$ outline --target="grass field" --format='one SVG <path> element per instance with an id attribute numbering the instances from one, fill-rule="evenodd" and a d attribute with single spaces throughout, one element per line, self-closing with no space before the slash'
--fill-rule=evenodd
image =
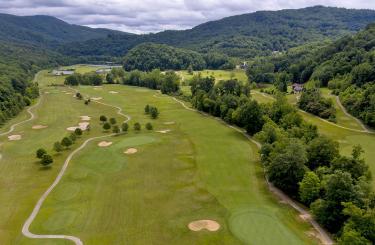
<path id="1" fill-rule="evenodd" d="M 213 119 L 185 109 L 169 97 L 147 89 L 117 85 L 106 85 L 101 88 L 78 87 L 83 94 L 103 98 L 103 102 L 120 107 L 132 117 L 130 125 L 137 121 L 143 125 L 147 122 L 152 121 L 154 131 L 135 133 L 132 129 L 128 134 L 106 138 L 114 144 L 105 148 L 99 148 L 96 141 L 91 143 L 74 157 L 61 181 L 46 200 L 30 229 L 35 234 L 67 234 L 77 236 L 86 244 L 314 244 L 318 243 L 306 234 L 311 228 L 297 216 L 296 212 L 284 204 L 279 203 L 269 192 L 266 186 L 256 147 L 241 134 Z M 90 132 L 83 135 L 72 149 L 76 147 L 85 139 L 98 135 L 104 135 L 97 118 L 102 114 L 122 120 L 113 108 L 94 103 L 87 106 L 73 97 L 65 87 L 48 87 L 52 83 L 62 83 L 64 77 L 53 77 L 43 72 L 38 80 L 44 92 L 42 104 L 36 109 L 37 119 L 18 127 L 14 133 L 23 135 L 22 141 L 9 141 L 2 136 L 0 171 L 0 244 L 72 244 L 66 241 L 29 239 L 21 235 L 22 226 L 38 199 L 55 178 L 68 152 L 55 156 L 55 162 L 50 169 L 41 168 L 34 157 L 36 148 L 44 147 L 50 151 L 53 143 L 67 134 L 66 128 L 78 124 L 80 115 L 92 116 Z M 201 219 L 212 219 L 220 223 L 221 229 L 216 232 L 201 231 L 193 232 L 186 227 L 189 222 Z M 142 111 L 146 104 L 156 105 L 161 112 L 159 120 L 151 120 Z M 135 155 L 127 155 L 123 153 L 129 146 L 139 149 Z M 49 125 L 46 129 L 32 131 L 31 126 L 37 124 Z M 156 131 L 170 129 L 170 133 L 162 134 Z M 14 121 L 25 119 L 25 114 L 21 114 Z M 112 94 L 108 92 L 117 90 L 118 94 Z"/>
<path id="2" fill-rule="evenodd" d="M 244 70 L 239 70 L 235 69 L 237 70 L 208 70 L 196 71 L 192 74 L 189 74 L 186 70 L 182 70 L 177 72 L 182 78 L 182 81 L 188 80 L 192 78 L 193 74 L 197 74 L 199 73 L 204 77 L 214 76 L 217 82 L 221 80 L 228 80 L 232 78 L 238 79 L 240 81 L 244 82 L 244 83 L 248 81 L 248 79 Z"/>

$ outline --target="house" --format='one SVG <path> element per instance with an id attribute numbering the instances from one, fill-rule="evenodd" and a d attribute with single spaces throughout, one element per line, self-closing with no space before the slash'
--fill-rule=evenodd
<path id="1" fill-rule="evenodd" d="M 248 67 L 248 66 L 247 62 L 243 62 L 240 66 L 240 69 L 246 70 Z"/>
<path id="2" fill-rule="evenodd" d="M 293 92 L 294 93 L 300 93 L 302 92 L 304 87 L 303 84 L 294 83 L 292 86 Z"/>

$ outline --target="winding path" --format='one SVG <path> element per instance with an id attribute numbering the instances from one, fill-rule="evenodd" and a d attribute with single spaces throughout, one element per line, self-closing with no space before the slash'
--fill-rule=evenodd
<path id="1" fill-rule="evenodd" d="M 331 245 L 335 243 L 331 238 L 329 234 L 315 221 L 309 211 L 306 210 L 302 207 L 296 202 L 294 201 L 283 192 L 272 184 L 268 179 L 265 173 L 265 169 L 263 167 L 264 174 L 269 190 L 277 196 L 281 200 L 288 204 L 293 208 L 299 212 L 301 216 L 305 218 L 314 228 L 319 234 L 319 238 L 324 245 Z M 197 112 L 205 116 L 214 118 L 222 123 L 228 127 L 233 129 L 239 132 L 244 135 L 247 139 L 253 143 L 260 149 L 262 145 L 261 143 L 255 140 L 247 134 L 245 130 L 228 124 L 219 118 L 213 117 L 210 115 L 187 106 L 185 103 L 179 100 L 174 97 L 172 97 L 174 101 L 182 105 L 186 110 Z M 155 94 L 154 97 L 159 98 Z"/>
<path id="2" fill-rule="evenodd" d="M 35 114 L 32 111 L 32 110 L 40 105 L 43 97 L 41 94 L 40 97 L 37 103 L 27 109 L 28 114 L 29 112 L 30 117 L 27 119 L 17 123 L 13 124 L 7 132 L 0 133 L 0 137 L 1 136 L 7 135 L 14 131 L 15 128 L 20 125 L 30 121 L 36 118 Z"/>
<path id="3" fill-rule="evenodd" d="M 37 239 L 62 239 L 69 240 L 73 242 L 77 245 L 83 245 L 83 243 L 78 237 L 67 235 L 47 235 L 35 234 L 29 231 L 30 226 L 39 212 L 41 207 L 48 196 L 61 180 L 66 171 L 67 168 L 73 156 L 86 147 L 87 144 L 92 141 L 95 140 L 112 136 L 117 134 L 111 134 L 109 135 L 99 136 L 90 138 L 85 141 L 80 147 L 76 149 L 71 153 L 69 155 L 65 161 L 62 168 L 59 173 L 55 180 L 52 184 L 40 198 L 34 208 L 32 212 L 28 218 L 25 222 L 22 228 L 22 234 L 28 238 Z M 131 117 L 123 113 L 121 108 L 119 107 L 104 103 L 95 101 L 96 103 L 115 108 L 119 111 L 116 112 L 127 119 L 123 122 L 128 122 L 131 118 Z"/>

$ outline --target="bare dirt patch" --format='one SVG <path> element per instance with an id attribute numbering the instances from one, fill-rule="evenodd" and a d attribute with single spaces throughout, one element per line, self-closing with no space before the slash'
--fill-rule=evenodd
<path id="1" fill-rule="evenodd" d="M 216 231 L 220 229 L 220 225 L 218 222 L 211 220 L 195 220 L 197 221 L 193 221 L 188 224 L 188 228 L 193 231 L 199 231 L 203 229 L 205 229 L 209 231 Z"/>
<path id="2" fill-rule="evenodd" d="M 80 128 L 82 131 L 87 130 L 88 127 L 90 123 L 86 122 L 80 122 L 78 126 L 74 126 L 70 127 L 67 128 L 68 131 L 74 131 L 78 128 Z"/>
<path id="3" fill-rule="evenodd" d="M 41 125 L 35 125 L 31 127 L 33 128 L 31 129 L 43 129 L 48 127 L 49 126 Z"/>
<path id="4" fill-rule="evenodd" d="M 101 97 L 92 97 L 91 100 L 96 101 L 101 100 L 103 98 Z"/>
<path id="5" fill-rule="evenodd" d="M 126 154 L 134 154 L 138 152 L 138 150 L 134 148 L 129 148 L 125 151 L 123 152 Z"/>
<path id="6" fill-rule="evenodd" d="M 90 121 L 91 119 L 91 117 L 89 116 L 80 116 L 81 120 L 84 121 Z"/>
<path id="7" fill-rule="evenodd" d="M 113 142 L 103 141 L 102 141 L 98 143 L 98 146 L 101 147 L 107 147 L 111 145 L 112 145 Z"/>
<path id="8" fill-rule="evenodd" d="M 163 130 L 155 131 L 163 134 L 165 134 L 171 131 L 170 129 L 167 129 Z"/>
<path id="9" fill-rule="evenodd" d="M 114 94 L 118 94 L 118 92 L 116 91 L 109 91 L 109 93 Z"/>
<path id="10" fill-rule="evenodd" d="M 10 135 L 9 137 L 8 135 L 8 139 L 11 141 L 15 141 L 23 139 L 22 138 L 22 136 L 20 135 Z"/>

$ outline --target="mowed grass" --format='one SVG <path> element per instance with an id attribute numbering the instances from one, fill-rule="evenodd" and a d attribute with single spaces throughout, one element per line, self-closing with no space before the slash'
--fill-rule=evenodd
<path id="1" fill-rule="evenodd" d="M 352 118 L 347 116 L 341 109 L 334 100 L 335 105 L 337 110 L 338 120 L 337 126 L 334 124 L 326 122 L 322 120 L 318 117 L 308 113 L 300 111 L 299 112 L 303 117 L 306 121 L 318 126 L 319 131 L 320 133 L 338 141 L 340 145 L 340 150 L 342 154 L 346 155 L 350 155 L 352 151 L 353 146 L 357 145 L 361 145 L 364 151 L 363 157 L 368 165 L 373 176 L 375 175 L 375 134 L 365 133 L 358 132 L 338 127 L 339 126 L 343 126 L 347 127 L 356 125 L 358 126 L 353 127 L 349 127 L 358 130 L 363 130 L 356 121 Z M 253 97 L 261 103 L 266 103 L 275 101 L 272 98 L 263 96 L 259 94 Z M 372 181 L 372 184 L 375 188 L 375 181 Z M 323 94 L 327 94 L 327 91 L 323 91 Z"/>
<path id="2" fill-rule="evenodd" d="M 237 79 L 242 82 L 245 83 L 249 80 L 248 79 L 244 70 L 240 70 L 237 69 L 233 70 L 210 70 L 194 71 L 193 74 L 189 74 L 187 70 L 183 70 L 176 72 L 181 76 L 183 81 L 188 80 L 190 80 L 193 76 L 194 75 L 199 73 L 204 77 L 214 76 L 215 77 L 215 81 L 218 82 L 222 80 L 228 80 L 233 78 Z"/>
<path id="3" fill-rule="evenodd" d="M 6 136 L 0 137 L 1 144 L 0 149 L 2 156 L 0 163 L 0 244 L 18 244 L 22 241 L 27 240 L 26 245 L 30 241 L 22 236 L 21 231 L 22 225 L 30 214 L 39 197 L 43 194 L 55 178 L 63 162 L 70 151 L 65 151 L 59 155 L 54 155 L 54 162 L 51 168 L 42 168 L 35 157 L 35 152 L 38 148 L 43 147 L 49 152 L 53 154 L 52 149 L 53 143 L 68 135 L 67 127 L 76 125 L 80 120 L 79 116 L 84 115 L 88 115 L 98 119 L 100 113 L 105 113 L 112 116 L 116 115 L 113 109 L 97 104 L 93 104 L 88 107 L 83 104 L 83 101 L 78 101 L 70 95 L 65 94 L 67 90 L 63 88 L 44 87 L 43 85 L 51 82 L 50 77 L 41 76 L 39 81 L 43 88 L 43 93 L 48 91 L 48 94 L 43 94 L 40 106 L 33 111 L 38 117 L 34 120 L 18 126 L 12 134 L 21 134 L 23 138 L 19 141 L 9 141 Z M 91 132 L 82 136 L 72 148 L 72 150 L 79 145 L 86 138 L 102 134 L 99 123 L 93 123 Z M 1 131 L 8 129 L 10 124 L 20 121 L 26 117 L 24 112 L 20 116 L 9 122 Z M 31 129 L 33 125 L 39 124 L 48 126 L 48 128 L 37 130 Z"/>
<path id="4" fill-rule="evenodd" d="M 151 90 L 117 85 L 113 85 L 100 88 L 80 87 L 80 92 L 96 97 L 103 97 L 103 102 L 119 106 L 132 117 L 131 123 L 138 121 L 143 125 L 151 120 L 142 111 L 146 104 L 156 105 L 161 111 L 160 119 L 152 120 L 156 131 L 135 133 L 131 130 L 128 134 L 109 139 L 115 143 L 107 148 L 99 148 L 94 141 L 74 159 L 62 181 L 48 199 L 31 228 L 36 233 L 55 233 L 72 234 L 79 237 L 87 244 L 281 244 L 295 244 L 314 243 L 304 232 L 310 228 L 296 217 L 296 213 L 287 206 L 281 206 L 267 190 L 257 155 L 257 150 L 244 136 L 215 120 L 187 110 L 167 96 L 162 96 Z M 188 223 L 198 219 L 214 219 L 222 225 L 218 232 L 193 232 L 187 229 Z M 268 217 L 262 222 L 270 228 L 258 234 L 259 240 L 253 239 L 259 228 L 253 221 L 260 218 L 256 215 L 249 215 L 248 210 L 254 210 Z M 126 155 L 122 152 L 130 146 L 139 149 L 135 155 Z M 156 130 L 171 129 L 168 134 L 160 134 Z M 109 91 L 117 91 L 119 94 L 110 94 Z M 163 124 L 166 122 L 176 122 L 171 125 Z M 248 229 L 242 229 L 244 224 Z M 140 139 L 149 139 L 144 142 Z"/>

